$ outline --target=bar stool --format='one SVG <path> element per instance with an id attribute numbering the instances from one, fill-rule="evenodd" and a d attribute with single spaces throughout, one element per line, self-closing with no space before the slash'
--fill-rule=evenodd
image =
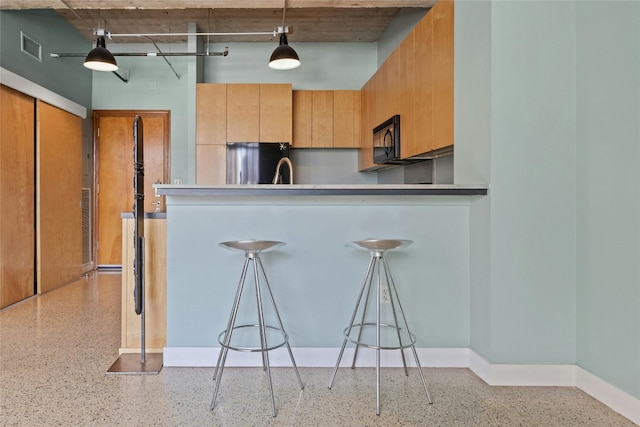
<path id="1" fill-rule="evenodd" d="M 371 348 L 376 350 L 376 415 L 380 415 L 380 350 L 399 350 L 401 354 L 405 375 L 408 375 L 404 349 L 411 348 L 426 395 L 429 404 L 432 403 L 415 347 L 416 338 L 410 331 L 386 257 L 385 252 L 407 246 L 411 244 L 412 240 L 386 240 L 369 239 L 346 244 L 352 247 L 370 252 L 371 258 L 349 325 L 344 330 L 344 339 L 328 389 L 332 388 L 347 342 L 351 342 L 356 345 L 351 368 L 354 369 L 359 347 Z M 375 321 L 367 320 L 367 310 L 375 299 Z M 372 295 L 372 285 L 375 277 L 376 281 L 375 293 Z M 384 322 L 381 310 L 386 303 L 385 318 Z M 359 310 L 362 314 L 359 323 L 355 323 Z M 366 334 L 364 330 L 373 331 L 373 336 Z M 381 333 L 384 329 L 386 333 L 383 338 Z"/>
<path id="2" fill-rule="evenodd" d="M 286 244 L 284 242 L 257 240 L 243 240 L 222 242 L 218 245 L 227 249 L 245 252 L 245 260 L 236 295 L 226 329 L 219 334 L 218 338 L 221 348 L 214 373 L 213 378 L 215 382 L 215 387 L 210 409 L 214 409 L 217 396 L 227 356 L 229 350 L 244 352 L 261 352 L 263 368 L 267 373 L 272 409 L 272 416 L 276 417 L 276 413 L 268 352 L 281 347 L 286 346 L 301 389 L 304 389 L 288 340 L 288 336 L 283 325 L 259 254 Z M 258 324 L 235 325 L 248 268 L 250 262 L 252 262 L 255 282 L 255 295 L 257 304 Z M 260 337 L 260 347 L 241 346 L 232 344 L 232 338 L 233 332 L 245 328 L 258 328 Z M 263 293 L 265 289 L 271 303 L 278 326 L 267 325 L 264 318 Z M 267 331 L 274 332 L 280 332 L 282 338 L 275 342 L 268 342 Z M 260 276 L 264 280 L 261 284 Z"/>

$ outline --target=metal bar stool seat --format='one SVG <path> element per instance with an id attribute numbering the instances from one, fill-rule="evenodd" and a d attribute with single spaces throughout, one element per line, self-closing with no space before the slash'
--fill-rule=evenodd
<path id="1" fill-rule="evenodd" d="M 218 245 L 227 249 L 243 252 L 245 256 L 245 261 L 226 329 L 219 334 L 218 338 L 221 348 L 214 372 L 213 378 L 215 382 L 214 392 L 210 408 L 214 409 L 227 356 L 229 350 L 244 352 L 261 352 L 263 368 L 267 373 L 272 409 L 272 416 L 276 417 L 276 413 L 268 351 L 286 346 L 301 389 L 304 388 L 293 354 L 288 341 L 289 337 L 285 330 L 279 313 L 260 257 L 261 253 L 283 246 L 285 242 L 258 240 L 225 241 Z M 236 320 L 244 288 L 249 263 L 253 263 L 253 269 L 255 285 L 255 294 L 258 318 L 257 323 L 236 325 Z M 233 333 L 241 329 L 250 329 L 257 328 L 260 336 L 260 345 L 252 347 L 232 344 Z M 263 298 L 265 290 L 277 321 L 277 326 L 265 324 Z"/>
<path id="2" fill-rule="evenodd" d="M 408 377 L 408 372 L 404 350 L 410 348 L 413 354 L 429 405 L 432 401 L 415 347 L 416 338 L 410 331 L 388 263 L 385 256 L 385 252 L 402 248 L 411 244 L 412 240 L 390 239 L 383 240 L 375 239 L 367 239 L 346 244 L 357 249 L 369 251 L 371 258 L 349 325 L 344 330 L 344 340 L 328 388 L 332 388 L 346 346 L 348 342 L 356 344 L 351 368 L 355 368 L 359 347 L 371 348 L 376 350 L 376 414 L 380 415 L 380 350 L 400 350 L 405 373 Z M 381 306 L 383 300 L 388 303 L 390 309 L 386 310 L 388 321 L 383 321 Z M 367 313 L 371 305 L 375 305 L 375 321 L 367 320 Z M 356 323 L 356 316 L 361 313 L 360 321 Z M 374 279 L 376 279 L 375 291 L 373 289 Z M 373 330 L 373 338 L 371 333 L 366 333 Z M 383 331 L 389 332 L 383 336 Z"/>

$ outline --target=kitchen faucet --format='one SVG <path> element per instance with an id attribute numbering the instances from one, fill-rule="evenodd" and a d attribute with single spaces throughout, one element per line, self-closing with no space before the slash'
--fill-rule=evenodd
<path id="1" fill-rule="evenodd" d="M 280 169 L 283 163 L 287 163 L 287 164 L 289 168 L 290 180 L 289 184 L 293 184 L 293 168 L 292 163 L 288 157 L 284 157 L 279 160 L 277 164 L 275 174 L 272 183 L 277 185 L 279 180 L 282 184 L 282 179 L 280 175 Z"/>

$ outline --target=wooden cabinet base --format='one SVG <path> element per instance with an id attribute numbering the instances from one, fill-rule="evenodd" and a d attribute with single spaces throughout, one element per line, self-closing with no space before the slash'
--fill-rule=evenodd
<path id="1" fill-rule="evenodd" d="M 166 219 L 144 219 L 145 253 L 145 352 L 152 353 L 162 352 L 166 344 Z M 133 236 L 135 223 L 133 218 L 123 218 L 122 223 L 122 255 L 123 263 L 122 267 L 121 342 L 120 353 L 140 352 L 141 342 L 141 317 L 135 313 L 133 291 L 134 287 L 133 264 L 134 257 Z"/>

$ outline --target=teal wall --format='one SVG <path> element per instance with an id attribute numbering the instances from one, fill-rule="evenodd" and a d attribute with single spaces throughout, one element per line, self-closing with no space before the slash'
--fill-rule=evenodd
<path id="1" fill-rule="evenodd" d="M 52 10 L 7 11 L 0 11 L 0 66 L 89 109 L 91 105 L 91 78 L 92 72 L 82 66 L 83 58 L 51 58 L 49 53 L 69 53 L 86 52 L 91 48 L 91 44 L 76 30 Z M 42 63 L 36 60 L 21 51 L 21 31 L 42 45 Z"/>
<path id="2" fill-rule="evenodd" d="M 579 144 L 577 159 L 578 190 L 577 195 L 577 364 L 606 381 L 640 398 L 640 267 L 640 149 L 640 2 L 611 1 L 607 2 L 577 2 L 577 132 Z"/>
<path id="3" fill-rule="evenodd" d="M 640 210 L 638 193 L 640 150 L 640 6 L 638 2 L 456 2 L 456 183 L 481 182 L 491 184 L 490 195 L 473 203 L 470 209 L 470 347 L 494 364 L 575 364 L 636 397 L 640 397 Z"/>
<path id="4" fill-rule="evenodd" d="M 492 135 L 491 158 L 491 351 L 489 356 L 494 363 L 573 363 L 575 359 L 576 232 L 575 227 L 576 212 L 575 57 L 575 2 L 494 2 L 492 9 L 492 82 L 491 116 Z"/>

